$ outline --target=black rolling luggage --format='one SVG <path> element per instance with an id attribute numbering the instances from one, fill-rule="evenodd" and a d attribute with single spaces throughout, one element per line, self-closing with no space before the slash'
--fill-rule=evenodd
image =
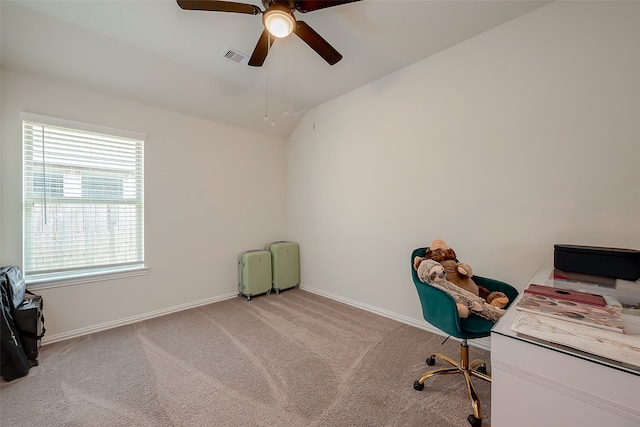
<path id="1" fill-rule="evenodd" d="M 43 302 L 42 297 L 26 290 L 25 297 L 23 301 L 15 311 L 14 322 L 17 330 L 20 335 L 24 351 L 32 366 L 38 366 L 38 354 L 41 340 L 45 332 L 43 311 Z"/>

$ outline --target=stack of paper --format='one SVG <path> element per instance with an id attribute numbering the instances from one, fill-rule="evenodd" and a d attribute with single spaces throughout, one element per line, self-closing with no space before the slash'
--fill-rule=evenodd
<path id="1" fill-rule="evenodd" d="M 513 331 L 551 342 L 575 348 L 599 356 L 636 366 L 640 366 L 640 337 L 627 335 L 598 328 L 588 327 L 579 324 L 545 316 L 541 316 L 530 313 L 523 312 L 516 319 L 511 327 Z"/>
<path id="2" fill-rule="evenodd" d="M 551 342 L 575 348 L 596 355 L 640 367 L 640 336 L 626 335 L 623 319 L 621 315 L 605 307 L 603 297 L 559 288 L 534 285 L 530 285 L 523 293 L 514 307 L 521 312 L 511 326 L 513 331 Z"/>
<path id="3" fill-rule="evenodd" d="M 561 320 L 581 324 L 586 326 L 609 330 L 620 333 L 624 333 L 624 326 L 620 315 L 615 312 L 604 307 L 586 303 L 532 293 L 528 293 L 525 291 L 519 300 L 516 305 L 516 309 L 538 315 L 555 318 Z"/>

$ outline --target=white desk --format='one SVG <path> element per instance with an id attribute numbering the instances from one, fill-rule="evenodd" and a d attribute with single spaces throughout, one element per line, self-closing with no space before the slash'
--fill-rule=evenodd
<path id="1" fill-rule="evenodd" d="M 640 367 L 621 363 L 582 352 L 578 350 L 515 333 L 509 329 L 519 313 L 512 304 L 510 308 L 495 326 L 491 336 L 491 359 L 492 381 L 491 413 L 492 427 L 514 427 L 543 426 L 547 427 L 640 426 Z M 544 283 L 544 276 L 548 277 L 552 268 L 542 269 L 532 278 L 531 283 Z"/>

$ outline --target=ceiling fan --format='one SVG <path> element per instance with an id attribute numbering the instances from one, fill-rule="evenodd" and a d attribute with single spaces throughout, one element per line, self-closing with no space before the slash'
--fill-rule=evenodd
<path id="1" fill-rule="evenodd" d="M 259 67 L 263 65 L 270 48 L 276 38 L 284 38 L 293 32 L 325 60 L 328 64 L 333 65 L 342 59 L 342 55 L 337 51 L 323 38 L 306 23 L 295 19 L 294 11 L 305 13 L 324 8 L 336 6 L 361 0 L 262 0 L 264 11 L 255 5 L 228 1 L 212 0 L 177 0 L 178 5 L 185 10 L 196 10 L 239 13 L 255 15 L 262 14 L 264 29 L 247 65 Z"/>

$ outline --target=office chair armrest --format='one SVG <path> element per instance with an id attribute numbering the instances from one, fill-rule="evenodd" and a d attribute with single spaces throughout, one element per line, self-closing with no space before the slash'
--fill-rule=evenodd
<path id="1" fill-rule="evenodd" d="M 475 275 L 471 278 L 478 286 L 482 286 L 490 291 L 496 291 L 503 292 L 509 299 L 509 303 L 507 307 L 515 300 L 519 293 L 514 287 L 504 282 L 498 280 Z"/>

